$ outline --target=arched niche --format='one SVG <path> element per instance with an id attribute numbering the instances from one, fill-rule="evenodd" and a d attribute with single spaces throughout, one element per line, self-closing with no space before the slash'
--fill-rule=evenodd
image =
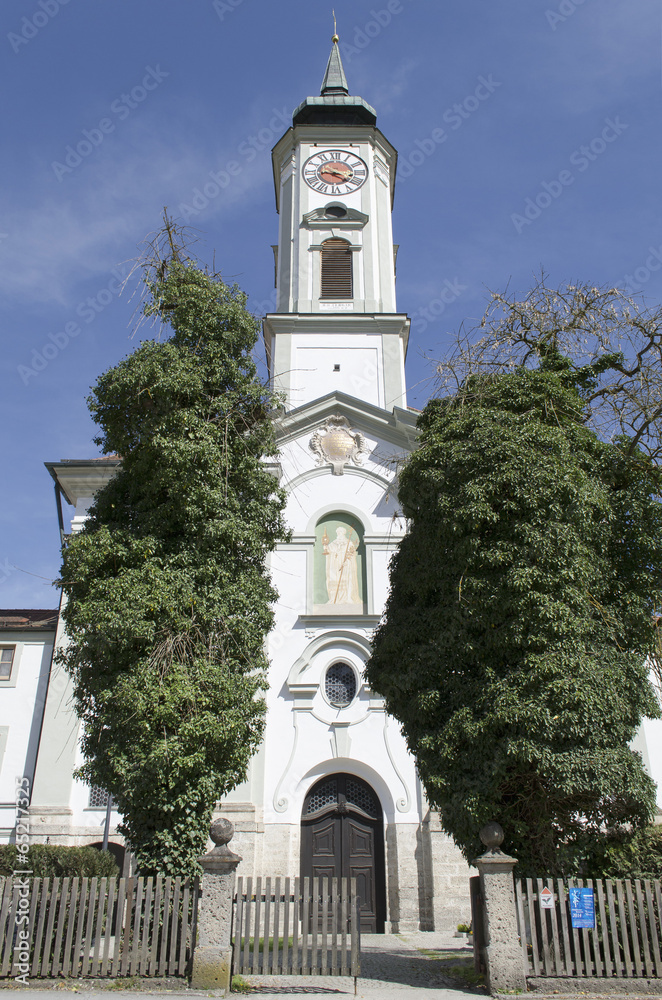
<path id="1" fill-rule="evenodd" d="M 326 514 L 319 519 L 315 527 L 315 541 L 313 561 L 313 613 L 328 615 L 361 615 L 365 613 L 367 598 L 366 556 L 364 538 L 364 526 L 357 517 L 347 512 L 335 511 Z"/>

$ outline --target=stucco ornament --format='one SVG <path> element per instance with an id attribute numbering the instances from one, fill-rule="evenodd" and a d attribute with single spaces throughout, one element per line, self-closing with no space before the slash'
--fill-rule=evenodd
<path id="1" fill-rule="evenodd" d="M 346 417 L 337 415 L 327 418 L 322 427 L 313 434 L 308 447 L 317 457 L 317 465 L 331 464 L 333 475 L 343 475 L 345 466 L 351 462 L 356 465 L 362 464 L 363 457 L 367 452 L 365 438 L 360 432 L 351 430 L 349 422 Z"/>

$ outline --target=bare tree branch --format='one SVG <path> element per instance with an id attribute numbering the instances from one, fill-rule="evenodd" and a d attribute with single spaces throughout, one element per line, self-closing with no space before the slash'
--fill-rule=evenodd
<path id="1" fill-rule="evenodd" d="M 624 434 L 630 439 L 629 454 L 639 448 L 657 462 L 662 458 L 662 308 L 653 310 L 645 308 L 619 290 L 571 284 L 559 289 L 549 288 L 544 273 L 522 301 L 512 295 L 494 292 L 478 328 L 460 331 L 453 354 L 436 365 L 440 393 L 454 394 L 470 375 L 506 373 L 521 367 L 536 368 L 544 356 L 557 352 L 568 358 L 578 373 L 586 378 L 586 420 L 605 441 Z"/>

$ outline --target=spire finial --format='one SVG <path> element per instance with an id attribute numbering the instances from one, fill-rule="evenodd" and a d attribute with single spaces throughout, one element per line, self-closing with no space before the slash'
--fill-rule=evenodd
<path id="1" fill-rule="evenodd" d="M 334 33 L 332 37 L 332 42 L 336 45 L 339 41 L 339 37 L 337 33 L 337 25 L 336 20 L 335 11 L 333 8 L 332 13 L 334 25 Z"/>

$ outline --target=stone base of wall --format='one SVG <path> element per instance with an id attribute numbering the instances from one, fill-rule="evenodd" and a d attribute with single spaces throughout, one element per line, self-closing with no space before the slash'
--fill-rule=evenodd
<path id="1" fill-rule="evenodd" d="M 99 827 L 98 822 L 88 825 L 73 825 L 73 811 L 67 807 L 45 806 L 29 806 L 29 817 L 30 841 L 35 844 L 48 844 L 64 846 L 87 846 L 91 844 L 100 843 L 103 839 L 103 825 Z M 111 826 L 108 839 L 121 846 L 125 846 L 124 838 Z M 97 811 L 94 819 L 98 817 Z"/>
<path id="2" fill-rule="evenodd" d="M 31 843 L 45 843 L 47 839 L 52 843 L 71 847 L 72 825 L 73 810 L 63 807 L 43 807 L 29 806 L 29 822 Z"/>
<path id="3" fill-rule="evenodd" d="M 62 807 L 48 807 L 30 806 L 29 814 L 30 844 L 48 844 L 58 846 L 72 846 L 79 847 L 99 845 L 103 842 L 103 827 L 97 824 L 74 826 L 72 822 L 73 810 Z M 121 876 L 126 877 L 130 874 L 131 854 L 127 852 L 118 859 Z M 109 844 L 125 849 L 126 845 L 125 839 L 111 826 L 109 832 Z M 124 858 L 123 867 L 121 857 Z"/>
<path id="4" fill-rule="evenodd" d="M 291 824 L 264 824 L 262 816 L 262 810 L 250 803 L 229 802 L 220 804 L 215 811 L 214 818 L 225 817 L 233 823 L 235 831 L 232 841 L 232 850 L 242 858 L 237 870 L 237 876 L 257 878 L 269 876 L 296 877 L 300 875 L 300 826 Z"/>
<path id="5" fill-rule="evenodd" d="M 422 823 L 423 829 L 427 828 L 427 836 L 430 846 L 430 876 L 429 881 L 435 931 L 455 934 L 458 923 L 471 924 L 471 909 L 469 889 L 469 878 L 478 874 L 476 869 L 470 867 L 450 837 L 442 830 L 439 814 L 431 809 Z"/>
<path id="6" fill-rule="evenodd" d="M 394 933 L 432 929 L 432 918 L 431 897 L 429 891 L 429 848 L 422 825 L 416 824 L 390 824 L 386 830 L 387 931 Z"/>

